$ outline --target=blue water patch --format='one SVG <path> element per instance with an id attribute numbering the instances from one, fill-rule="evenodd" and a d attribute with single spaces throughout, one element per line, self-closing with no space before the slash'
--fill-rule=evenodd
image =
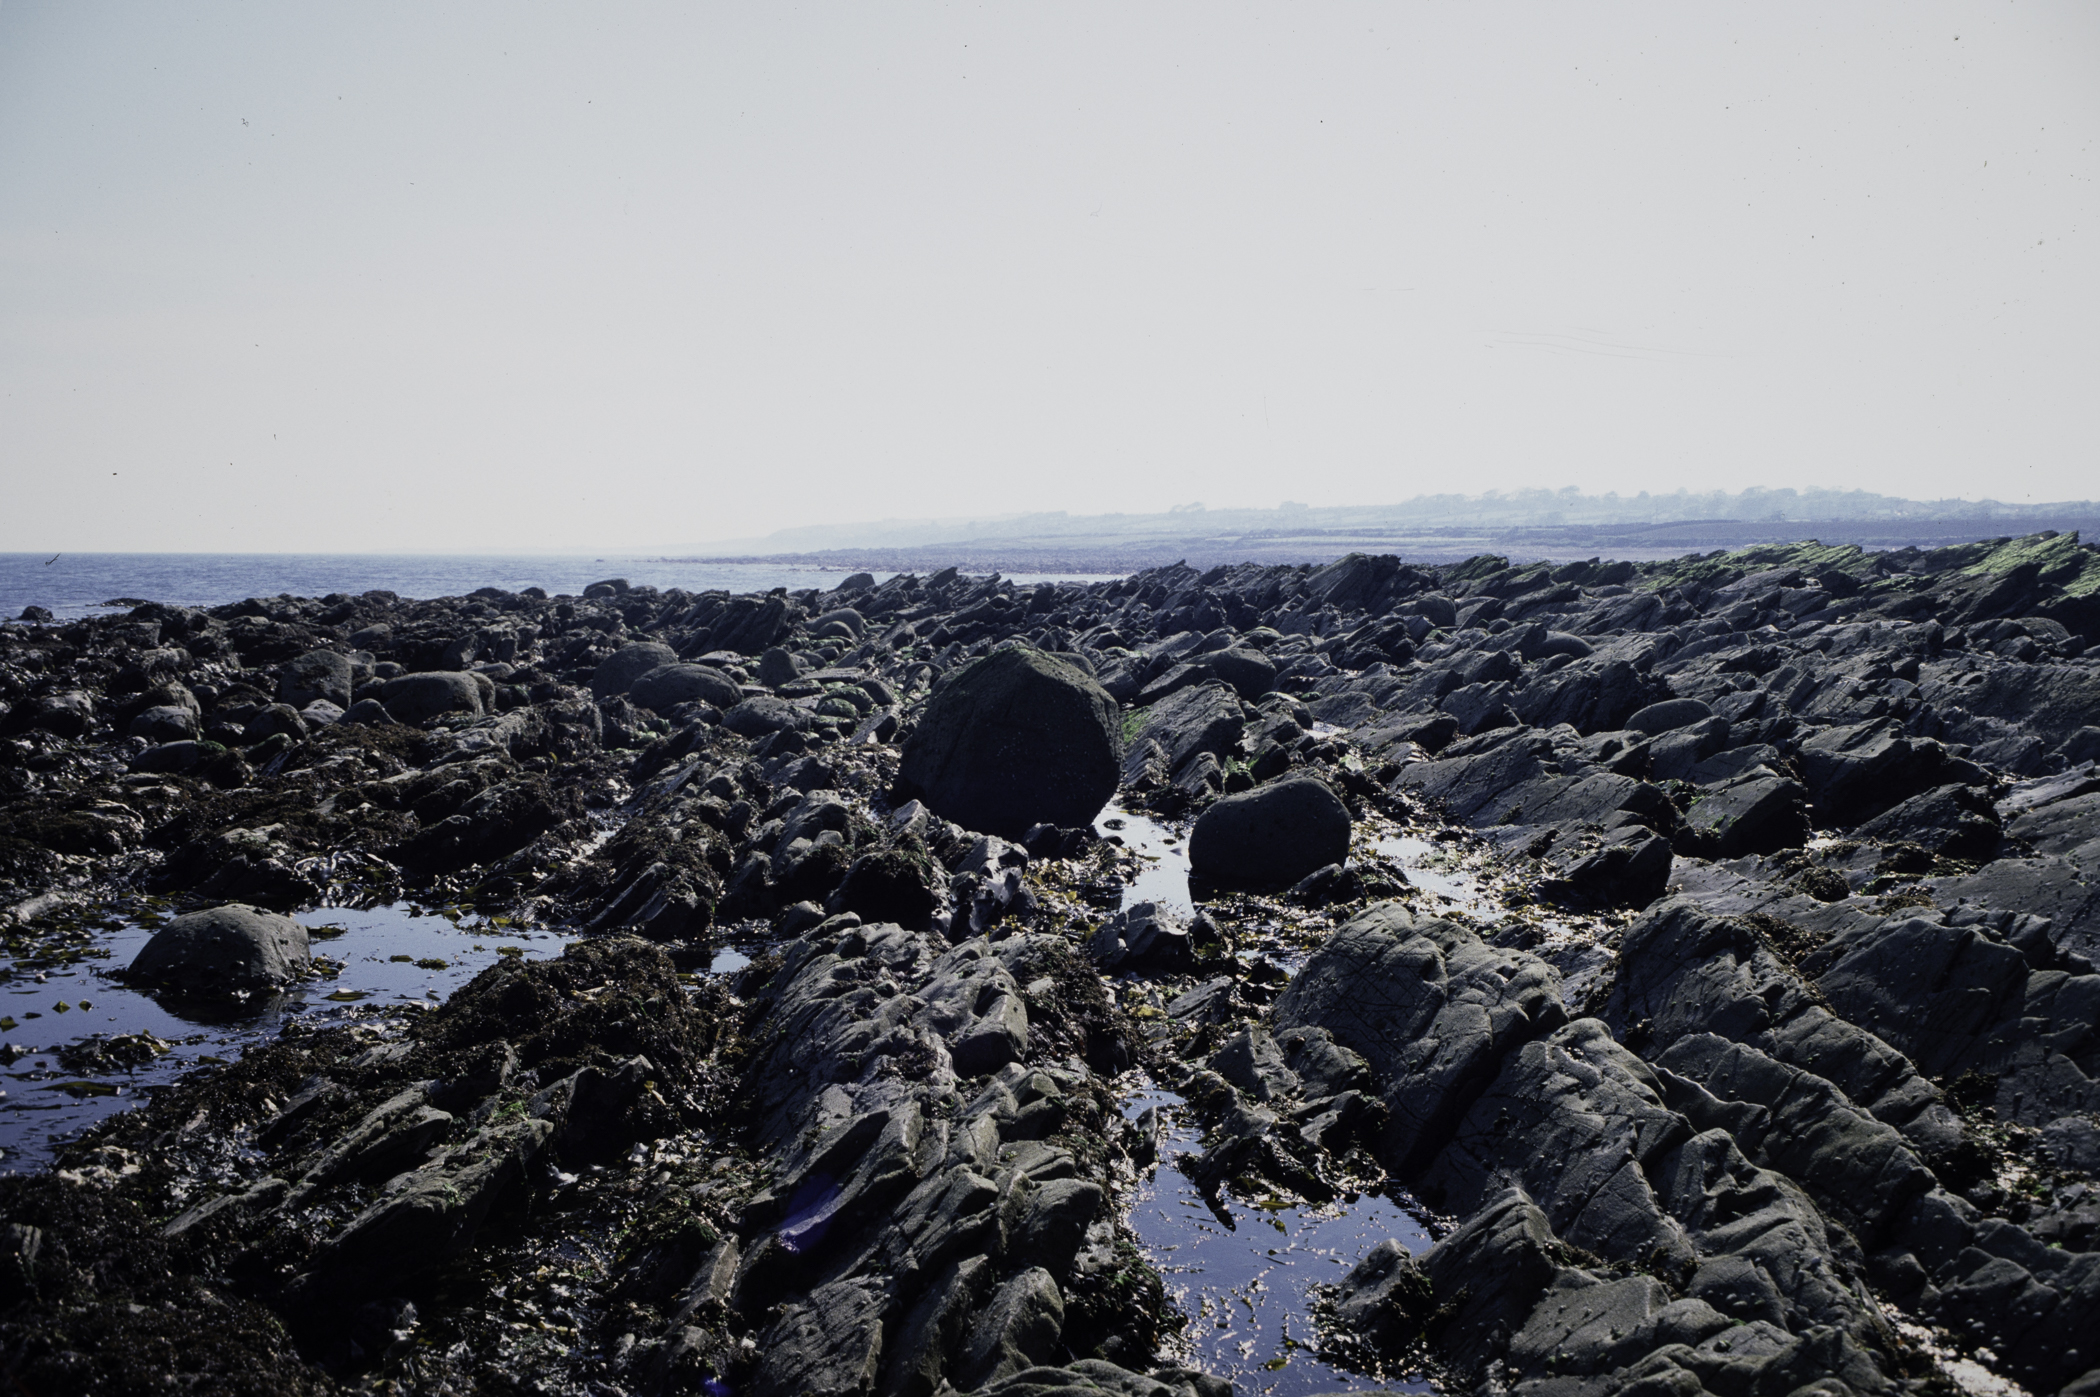
<path id="1" fill-rule="evenodd" d="M 1112 802 L 1095 821 L 1094 832 L 1103 838 L 1114 836 L 1143 861 L 1140 871 L 1123 893 L 1122 906 L 1127 907 L 1146 901 L 1156 902 L 1186 917 L 1193 913 L 1194 905 L 1190 889 L 1186 834 Z"/>
<path id="2" fill-rule="evenodd" d="M 777 588 L 834 590 L 854 569 L 759 562 L 703 561 L 632 555 L 579 556 L 252 554 L 0 553 L 0 619 L 14 619 L 28 605 L 44 606 L 59 619 L 110 613 L 103 604 L 120 596 L 195 607 L 286 594 L 305 598 L 382 589 L 410 598 L 461 596 L 490 585 L 510 592 L 537 585 L 552 595 L 578 595 L 592 582 L 619 576 L 633 585 L 747 593 Z M 1013 583 L 1109 580 L 1096 574 L 1010 574 Z"/>
<path id="3" fill-rule="evenodd" d="M 1303 1397 L 1307 1394 L 1379 1390 L 1434 1391 L 1426 1380 L 1378 1379 L 1336 1368 L 1319 1357 L 1310 1297 L 1313 1286 L 1335 1284 L 1375 1245 L 1389 1238 L 1417 1254 L 1433 1244 L 1421 1224 L 1389 1198 L 1365 1194 L 1325 1204 L 1270 1208 L 1247 1207 L 1227 1195 L 1220 1200 L 1228 1226 L 1174 1161 L 1201 1148 L 1197 1129 L 1178 1118 L 1180 1098 L 1154 1088 L 1133 1093 L 1122 1102 L 1124 1116 L 1133 1120 L 1152 1108 L 1166 1124 L 1160 1139 L 1160 1162 L 1132 1198 L 1128 1220 L 1141 1248 L 1190 1322 L 1184 1333 L 1188 1359 L 1206 1371 L 1229 1378 L 1246 1397 Z"/>
<path id="4" fill-rule="evenodd" d="M 398 905 L 360 909 L 321 907 L 294 916 L 310 932 L 313 955 L 336 973 L 297 982 L 285 992 L 232 1001 L 201 1001 L 134 988 L 117 977 L 153 934 L 153 926 L 130 921 L 95 933 L 83 953 L 52 955 L 57 938 L 40 937 L 34 927 L 11 931 L 0 959 L 0 1145 L 0 1172 L 30 1172 L 50 1164 L 56 1142 L 114 1113 L 131 1107 L 192 1069 L 232 1060 L 274 1038 L 296 1017 L 320 1025 L 373 1017 L 374 1012 L 422 1012 L 506 955 L 536 959 L 559 954 L 572 937 Z"/>

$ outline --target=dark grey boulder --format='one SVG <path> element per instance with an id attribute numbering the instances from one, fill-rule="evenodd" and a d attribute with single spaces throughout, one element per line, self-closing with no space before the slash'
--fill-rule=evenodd
<path id="1" fill-rule="evenodd" d="M 916 931 L 926 931 L 940 908 L 946 891 L 946 877 L 937 865 L 923 855 L 896 848 L 869 852 L 855 859 L 829 901 L 830 912 L 853 912 L 869 923 L 888 922 Z"/>
<path id="2" fill-rule="evenodd" d="M 857 637 L 863 633 L 865 622 L 860 612 L 851 608 L 838 608 L 820 614 L 810 623 L 813 633 L 821 631 L 826 627 L 836 625 L 843 626 L 847 634 Z"/>
<path id="3" fill-rule="evenodd" d="M 178 740 L 151 747 L 132 760 L 131 767 L 135 771 L 161 773 L 182 773 L 191 771 L 226 754 L 227 749 L 217 742 L 186 740 Z"/>
<path id="4" fill-rule="evenodd" d="M 1068 827 L 1088 825 L 1115 790 L 1118 776 L 1119 735 L 1116 703 L 1089 676 L 1031 649 L 1016 647 L 999 651 L 967 667 L 935 693 L 903 751 L 898 783 L 902 795 L 921 797 L 934 812 L 968 828 L 1018 839 L 1039 822 Z"/>
<path id="5" fill-rule="evenodd" d="M 249 720 L 245 727 L 245 736 L 249 742 L 259 742 L 280 734 L 295 741 L 303 739 L 309 731 L 307 723 L 298 710 L 283 702 L 265 706 Z"/>
<path id="6" fill-rule="evenodd" d="M 1011 1377 L 1049 1359 L 1056 1351 L 1064 1320 L 1064 1302 L 1054 1278 L 1045 1269 L 1035 1266 L 1015 1276 L 1002 1286 L 975 1320 L 965 1340 L 960 1365 L 974 1387 Z"/>
<path id="7" fill-rule="evenodd" d="M 179 916 L 157 931 L 126 971 L 131 979 L 202 993 L 239 993 L 281 986 L 299 975 L 311 960 L 306 928 L 289 918 L 237 903 Z"/>
<path id="8" fill-rule="evenodd" d="M 352 665 L 347 657 L 330 650 L 314 650 L 287 662 L 279 669 L 279 699 L 295 709 L 303 708 L 314 700 L 323 699 L 346 708 L 351 701 L 354 678 Z"/>
<path id="9" fill-rule="evenodd" d="M 1352 824 L 1346 806 L 1322 781 L 1308 777 L 1287 777 L 1218 801 L 1198 818 L 1188 844 L 1192 872 L 1222 884 L 1291 885 L 1325 865 L 1346 861 Z"/>
<path id="10" fill-rule="evenodd" d="M 593 697 L 601 700 L 627 692 L 638 679 L 660 667 L 677 663 L 679 657 L 669 646 L 654 642 L 635 642 L 623 646 L 600 662 L 593 673 L 591 685 Z"/>
<path id="11" fill-rule="evenodd" d="M 1579 906 L 1603 907 L 1616 906 L 1643 908 L 1665 894 L 1674 858 L 1669 842 L 1645 827 L 1630 823 L 1605 834 L 1593 844 L 1584 840 L 1551 860 L 1556 875 L 1545 884 L 1548 893 Z"/>
<path id="12" fill-rule="evenodd" d="M 1348 922 L 1311 958 L 1278 1000 L 1271 1019 L 1279 1040 L 1295 1029 L 1325 1029 L 1336 1043 L 1364 1057 L 1391 1115 L 1379 1146 L 1389 1165 L 1409 1175 L 1429 1162 L 1449 1141 L 1460 1116 L 1503 1059 L 1518 1046 L 1566 1022 L 1557 972 L 1533 956 L 1485 944 L 1469 930 L 1446 920 L 1417 923 L 1402 903 L 1378 904 Z"/>
<path id="13" fill-rule="evenodd" d="M 1102 971 L 1149 970 L 1170 973 L 1188 973 L 1195 969 L 1195 958 L 1188 926 L 1159 903 L 1144 900 L 1112 916 L 1088 942 L 1088 956 Z"/>
<path id="14" fill-rule="evenodd" d="M 803 732 L 812 724 L 809 712 L 779 698 L 761 695 L 745 699 L 731 707 L 724 715 L 724 726 L 731 731 L 747 737 L 758 737 L 782 731 Z"/>
<path id="15" fill-rule="evenodd" d="M 1711 707 L 1700 700 L 1689 698 L 1675 698 L 1651 704 L 1639 710 L 1626 719 L 1624 726 L 1629 730 L 1651 735 L 1674 731 L 1714 716 Z"/>
<path id="16" fill-rule="evenodd" d="M 379 699 L 369 697 L 356 701 L 344 712 L 342 722 L 380 726 L 391 724 L 396 721 Z"/>
<path id="17" fill-rule="evenodd" d="M 776 688 L 792 681 L 802 674 L 804 667 L 793 654 L 782 648 L 776 646 L 767 649 L 760 657 L 756 672 L 757 681 L 765 686 Z"/>
<path id="18" fill-rule="evenodd" d="M 1251 702 L 1270 692 L 1275 686 L 1277 667 L 1273 662 L 1256 651 L 1235 646 L 1203 656 L 1197 663 L 1211 675 L 1231 686 L 1240 697 Z"/>
<path id="19" fill-rule="evenodd" d="M 345 709 L 325 699 L 315 699 L 299 710 L 299 716 L 309 730 L 335 725 L 343 718 Z"/>
<path id="20" fill-rule="evenodd" d="M 485 711 L 481 686 L 472 675 L 456 672 L 429 672 L 402 675 L 385 681 L 379 699 L 393 719 L 405 723 L 419 723 L 451 713 L 463 713 L 477 716 Z"/>
<path id="21" fill-rule="evenodd" d="M 630 702 L 662 713 L 685 702 L 704 702 L 726 711 L 741 701 L 743 696 L 737 685 L 715 668 L 699 664 L 674 663 L 660 666 L 646 673 L 636 680 L 628 691 Z"/>
<path id="22" fill-rule="evenodd" d="M 1806 794 L 1798 783 L 1761 768 L 1737 780 L 1704 790 L 1694 799 L 1685 816 L 1686 825 L 1703 852 L 1722 858 L 1771 853 L 1805 844 L 1812 834 L 1806 808 Z"/>
<path id="23" fill-rule="evenodd" d="M 197 715 L 189 709 L 176 705 L 162 705 L 145 709 L 134 717 L 127 727 L 127 736 L 142 737 L 154 743 L 170 742 L 197 738 L 199 731 Z"/>
<path id="24" fill-rule="evenodd" d="M 1236 749 L 1246 725 L 1239 697 L 1228 685 L 1217 681 L 1202 681 L 1161 698 L 1144 711 L 1144 720 L 1134 736 L 1123 764 L 1123 779 L 1132 786 L 1148 779 L 1178 779 L 1188 762 L 1200 752 L 1220 758 Z M 1147 744 L 1157 744 L 1158 754 L 1148 751 Z M 1157 772 L 1148 770 L 1154 762 L 1163 769 Z"/>
<path id="25" fill-rule="evenodd" d="M 1815 805 L 1818 823 L 1847 828 L 1874 816 L 1927 789 L 1949 783 L 1989 785 L 1990 774 L 1972 762 L 1954 757 L 1936 740 L 1908 737 L 1896 723 L 1877 722 L 1822 729 L 1801 744 L 1798 764 Z"/>
<path id="26" fill-rule="evenodd" d="M 1910 797 L 1855 828 L 1854 835 L 1890 843 L 1911 841 L 1940 856 L 1984 862 L 1995 855 L 2002 835 L 1999 817 L 1985 790 L 1957 783 L 1940 786 Z"/>

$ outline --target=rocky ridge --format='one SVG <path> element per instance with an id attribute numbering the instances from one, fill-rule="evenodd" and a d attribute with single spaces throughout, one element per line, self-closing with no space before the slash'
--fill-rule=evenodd
<path id="1" fill-rule="evenodd" d="M 1360 555 L 1325 567 L 1159 568 L 1112 584 L 1020 586 L 951 572 L 748 598 L 596 584 L 583 596 L 261 598 L 207 612 L 153 605 L 69 625 L 0 625 L 0 891 L 14 976 L 101 917 L 412 897 L 580 932 L 560 959 L 497 965 L 435 1010 L 302 1028 L 89 1131 L 46 1173 L 0 1179 L 0 1367 L 28 1390 L 441 1391 L 1220 1394 L 1231 1384 L 1186 1365 L 1175 1304 L 1118 1212 L 1157 1157 L 1157 1124 L 1118 1109 L 1135 1079 L 1173 1088 L 1206 1136 L 1179 1166 L 1217 1200 L 1404 1196 L 1440 1240 L 1421 1256 L 1375 1247 L 1320 1301 L 1333 1365 L 1546 1397 L 1655 1388 L 1690 1394 L 2100 1388 L 2086 1322 L 2100 1312 L 2100 973 L 2092 865 L 2100 855 L 2100 555 L 2061 535 L 1920 551 L 1780 546 L 1652 564 L 1416 566 Z M 1032 820 L 1025 783 L 899 779 L 901 756 L 967 748 L 975 695 L 1013 647 L 1070 694 L 1070 757 L 1044 756 L 1046 790 L 1119 782 L 1122 804 L 1196 834 L 1195 909 L 1122 901 L 1140 861 L 1066 809 Z M 734 976 L 695 974 L 729 943 L 757 954 Z"/>

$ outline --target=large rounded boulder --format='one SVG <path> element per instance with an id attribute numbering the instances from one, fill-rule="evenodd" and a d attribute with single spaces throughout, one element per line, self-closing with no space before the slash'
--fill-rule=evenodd
<path id="1" fill-rule="evenodd" d="M 682 703 L 700 701 L 726 711 L 743 700 L 744 695 L 736 683 L 716 669 L 698 664 L 677 663 L 661 665 L 636 680 L 628 692 L 630 702 L 662 713 Z"/>
<path id="2" fill-rule="evenodd" d="M 237 902 L 176 917 L 156 932 L 132 962 L 127 973 L 132 980 L 199 993 L 228 994 L 280 987 L 306 970 L 311 959 L 307 930 L 292 919 Z"/>
<path id="3" fill-rule="evenodd" d="M 1120 765 L 1119 710 L 1111 696 L 1082 671 L 1029 648 L 1015 647 L 998 651 L 966 667 L 935 693 L 903 751 L 898 782 L 903 795 L 921 797 L 934 812 L 969 829 L 1017 839 L 1038 823 L 1067 827 L 1088 825 L 1117 788 Z"/>
<path id="4" fill-rule="evenodd" d="M 1217 883 L 1241 885 L 1289 885 L 1330 864 L 1341 864 L 1347 857 L 1352 825 L 1346 806 L 1324 782 L 1309 776 L 1288 777 L 1217 801 L 1197 819 L 1188 845 L 1192 872 Z"/>

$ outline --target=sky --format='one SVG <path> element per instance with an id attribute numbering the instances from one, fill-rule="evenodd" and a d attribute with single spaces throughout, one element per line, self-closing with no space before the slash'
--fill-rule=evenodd
<path id="1" fill-rule="evenodd" d="M 2100 4 L 2066 3 L 1448 4 L 749 4 L 0 3 L 0 550 L 505 551 L 670 547 L 804 524 L 1027 511 L 1384 503 L 1440 491 L 1823 487 L 2021 502 L 2100 497 Z"/>

